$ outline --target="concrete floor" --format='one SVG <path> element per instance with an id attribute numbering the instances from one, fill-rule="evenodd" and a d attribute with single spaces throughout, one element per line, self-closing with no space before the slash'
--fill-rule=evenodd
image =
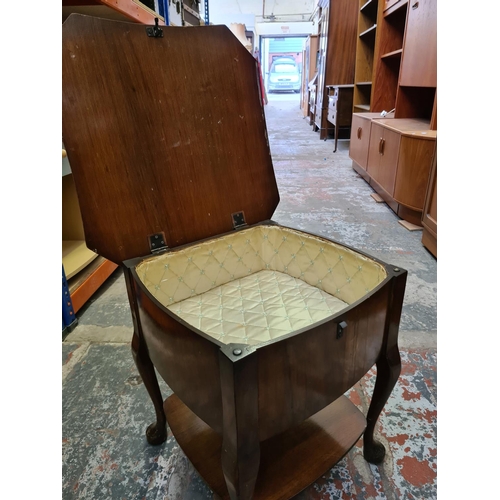
<path id="1" fill-rule="evenodd" d="M 337 152 L 333 154 L 333 140 L 321 141 L 299 109 L 298 94 L 270 94 L 266 114 L 270 144 L 281 200 L 273 219 L 280 223 L 333 238 L 409 271 L 400 332 L 400 345 L 403 364 L 402 375 L 379 421 L 378 433 L 389 453 L 381 466 L 368 465 L 362 458 L 361 441 L 328 473 L 299 495 L 296 499 L 430 499 L 436 497 L 436 326 L 437 262 L 421 243 L 421 231 L 410 232 L 398 223 L 398 217 L 384 204 L 377 204 L 371 196 L 372 188 L 353 171 L 348 154 L 349 141 L 341 141 Z M 177 445 L 172 435 L 161 447 L 148 447 L 144 434 L 146 426 L 153 421 L 154 411 L 133 363 L 129 345 L 132 334 L 132 322 L 122 273 L 118 269 L 78 314 L 79 325 L 63 342 L 63 499 L 210 499 L 212 494 Z M 375 375 L 374 369 L 349 392 L 350 399 L 366 414 Z M 171 390 L 162 382 L 163 395 L 167 397 Z"/>

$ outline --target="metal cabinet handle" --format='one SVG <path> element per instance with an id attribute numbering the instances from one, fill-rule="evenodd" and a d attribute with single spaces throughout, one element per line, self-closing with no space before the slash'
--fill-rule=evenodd
<path id="1" fill-rule="evenodd" d="M 418 8 L 419 4 L 418 0 L 417 2 L 416 2 L 412 5 L 412 9 L 414 10 Z"/>
<path id="2" fill-rule="evenodd" d="M 358 127 L 357 132 L 357 138 L 360 139 L 361 139 L 362 132 L 362 128 L 360 127 Z"/>

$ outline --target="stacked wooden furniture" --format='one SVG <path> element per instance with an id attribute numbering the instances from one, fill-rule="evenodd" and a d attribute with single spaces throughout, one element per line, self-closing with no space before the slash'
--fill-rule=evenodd
<path id="1" fill-rule="evenodd" d="M 300 107 L 305 117 L 310 116 L 310 97 L 309 84 L 316 73 L 316 69 L 318 45 L 318 35 L 309 35 L 304 43 L 303 56 L 302 77 L 301 92 Z"/>
<path id="2" fill-rule="evenodd" d="M 344 85 L 353 85 L 356 53 L 356 43 L 358 16 L 358 5 L 352 0 L 319 0 L 318 25 L 319 47 L 317 68 L 318 74 L 313 131 L 319 130 L 321 139 L 327 139 L 329 126 L 328 122 L 329 88 L 337 88 Z M 334 105 L 342 104 L 337 100 Z"/>
<path id="3" fill-rule="evenodd" d="M 379 6 L 378 11 L 375 60 L 370 105 L 371 113 L 354 113 L 351 132 L 350 154 L 354 169 L 371 184 L 397 215 L 411 223 L 421 225 L 422 214 L 430 169 L 434 155 L 437 131 L 436 78 L 436 0 L 387 0 Z M 386 117 L 381 117 L 381 111 L 389 112 Z"/>
<path id="4" fill-rule="evenodd" d="M 145 433 L 149 443 L 158 445 L 167 439 L 167 422 L 181 448 L 214 492 L 223 499 L 290 499 L 331 468 L 363 436 L 365 459 L 377 464 L 384 460 L 385 448 L 373 438 L 376 422 L 402 370 L 397 341 L 407 272 L 326 238 L 282 226 L 270 220 L 280 200 L 267 135 L 256 60 L 224 25 L 162 30 L 162 36 L 152 37 L 145 26 L 73 15 L 63 24 L 63 133 L 81 206 L 87 244 L 123 267 L 134 326 L 132 351 L 139 373 L 152 400 L 156 417 Z M 366 417 L 343 395 L 377 363 L 377 380 Z M 159 372 L 173 392 L 164 402 L 155 372 Z"/>

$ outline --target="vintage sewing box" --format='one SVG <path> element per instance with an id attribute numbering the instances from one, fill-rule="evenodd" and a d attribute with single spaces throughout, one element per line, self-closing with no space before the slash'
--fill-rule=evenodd
<path id="1" fill-rule="evenodd" d="M 205 481 L 219 497 L 235 499 L 287 499 L 297 494 L 339 461 L 364 433 L 364 457 L 373 464 L 383 461 L 385 449 L 374 437 L 374 426 L 400 374 L 400 360 L 397 339 L 407 273 L 338 242 L 280 225 L 270 220 L 280 201 L 268 141 L 256 61 L 225 25 L 182 28 L 147 26 L 72 14 L 63 25 L 63 137 L 77 188 L 88 248 L 123 267 L 134 325 L 132 352 L 157 416 L 145 433 L 150 444 L 160 444 L 167 438 L 167 423 L 176 440 Z M 344 395 L 376 363 L 377 381 L 366 418 Z M 156 376 L 155 369 L 175 393 L 164 402 Z"/>

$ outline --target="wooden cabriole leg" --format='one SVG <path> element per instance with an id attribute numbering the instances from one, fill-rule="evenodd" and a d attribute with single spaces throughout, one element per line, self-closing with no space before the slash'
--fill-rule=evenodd
<path id="1" fill-rule="evenodd" d="M 407 275 L 406 271 L 394 267 L 394 275 L 391 293 L 391 303 L 388 313 L 386 324 L 386 330 L 381 352 L 376 362 L 377 372 L 376 382 L 367 416 L 367 425 L 364 435 L 364 457 L 369 463 L 378 464 L 383 461 L 386 451 L 383 445 L 374 439 L 374 429 L 381 412 L 389 397 L 397 381 L 401 371 L 401 363 L 397 340 Z"/>
<path id="2" fill-rule="evenodd" d="M 156 422 L 149 425 L 146 431 L 146 437 L 149 444 L 154 445 L 159 445 L 166 441 L 167 437 L 167 433 L 166 426 L 167 422 L 165 413 L 163 407 L 163 399 L 154 367 L 149 355 L 148 349 L 143 337 L 138 318 L 138 309 L 135 295 L 133 292 L 133 279 L 129 269 L 124 267 L 124 273 L 134 326 L 134 332 L 131 345 L 133 357 L 138 370 L 141 377 L 153 403 L 156 414 Z"/>
<path id="3" fill-rule="evenodd" d="M 223 472 L 226 484 L 231 500 L 252 500 L 260 463 L 260 448 L 258 428 L 258 387 L 257 354 L 247 347 L 231 344 L 222 348 L 219 355 L 223 410 L 223 436 L 221 458 Z"/>
<path id="4" fill-rule="evenodd" d="M 384 446 L 379 442 L 374 439 L 374 431 L 376 423 L 384 406 L 388 399 L 398 379 L 401 369 L 401 365 L 399 353 L 396 347 L 391 356 L 380 356 L 376 363 L 377 371 L 377 377 L 372 399 L 367 416 L 367 426 L 364 435 L 364 457 L 369 463 L 378 464 L 383 461 L 386 452 Z"/>

